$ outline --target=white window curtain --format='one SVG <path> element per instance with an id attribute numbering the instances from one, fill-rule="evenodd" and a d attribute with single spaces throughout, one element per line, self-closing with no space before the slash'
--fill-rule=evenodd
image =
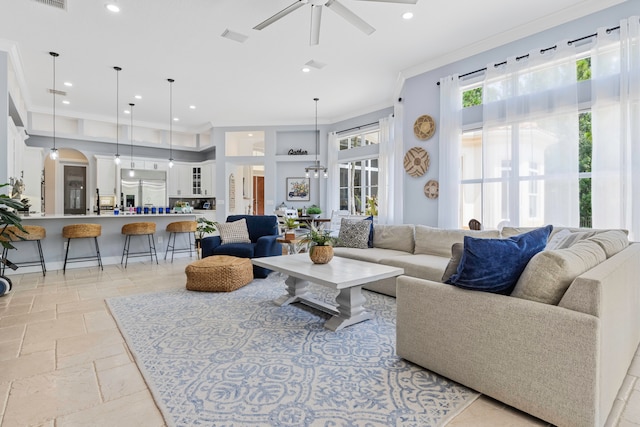
<path id="1" fill-rule="evenodd" d="M 379 132 L 380 132 L 378 165 L 379 165 L 378 182 L 378 223 L 383 224 L 395 224 L 397 215 L 395 207 L 397 203 L 396 197 L 401 196 L 401 192 L 394 191 L 394 173 L 397 166 L 396 154 L 394 150 L 394 132 L 395 128 L 393 115 L 379 120 Z"/>
<path id="2" fill-rule="evenodd" d="M 623 228 L 629 230 L 629 237 L 636 241 L 640 236 L 640 33 L 640 17 L 635 16 L 621 21 L 619 31 L 608 32 L 604 29 L 599 29 L 597 38 L 591 51 L 592 65 L 592 133 L 593 137 L 592 160 L 592 219 L 594 228 Z"/>
<path id="3" fill-rule="evenodd" d="M 439 186 L 438 209 L 438 228 L 452 229 L 460 227 L 460 185 L 461 173 L 460 169 L 462 122 L 462 99 L 459 81 L 459 76 L 457 74 L 440 79 L 440 115 L 439 138 Z"/>
<path id="4" fill-rule="evenodd" d="M 326 180 L 326 198 L 327 214 L 329 215 L 334 210 L 339 210 L 340 201 L 339 198 L 339 192 L 340 182 L 338 156 L 339 152 L 339 140 L 338 135 L 334 132 L 329 132 L 328 139 L 327 159 L 328 177 Z"/>
<path id="5" fill-rule="evenodd" d="M 536 226 L 547 224 L 566 226 L 579 226 L 578 147 L 579 133 L 575 50 L 565 41 L 557 43 L 557 49 L 530 52 L 527 58 L 509 58 L 505 65 L 488 64 L 483 86 L 483 136 L 482 224 L 484 228 L 495 228 L 503 219 L 516 226 Z"/>

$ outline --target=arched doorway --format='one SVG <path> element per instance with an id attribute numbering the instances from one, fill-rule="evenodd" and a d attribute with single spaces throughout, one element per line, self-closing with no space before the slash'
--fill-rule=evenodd
<path id="1" fill-rule="evenodd" d="M 88 214 L 88 199 L 87 170 L 89 162 L 84 154 L 74 149 L 60 148 L 58 158 L 54 160 L 48 156 L 45 160 L 45 185 L 44 189 L 45 213 L 50 214 Z"/>

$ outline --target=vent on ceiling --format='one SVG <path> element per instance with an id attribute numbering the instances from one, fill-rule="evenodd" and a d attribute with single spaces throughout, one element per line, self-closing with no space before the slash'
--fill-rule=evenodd
<path id="1" fill-rule="evenodd" d="M 249 37 L 245 35 L 228 29 L 224 29 L 226 30 L 221 34 L 222 37 L 239 42 L 240 43 L 244 43 L 248 38 Z"/>
<path id="2" fill-rule="evenodd" d="M 48 89 L 48 93 L 53 95 L 54 91 L 56 95 L 63 96 L 67 96 L 67 92 L 59 90 Z"/>
<path id="3" fill-rule="evenodd" d="M 66 0 L 35 0 L 33 1 L 61 9 L 66 10 Z"/>
<path id="4" fill-rule="evenodd" d="M 315 60 L 309 60 L 305 65 L 318 69 L 321 69 L 326 66 L 326 64 Z"/>

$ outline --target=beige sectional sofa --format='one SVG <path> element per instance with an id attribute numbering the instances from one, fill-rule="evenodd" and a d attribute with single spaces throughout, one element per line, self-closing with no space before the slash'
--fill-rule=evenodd
<path id="1" fill-rule="evenodd" d="M 466 290 L 440 282 L 449 260 L 453 243 L 462 242 L 465 234 L 489 239 L 510 236 L 526 230 L 509 228 L 499 231 L 439 230 L 431 227 L 407 225 L 389 226 L 375 225 L 373 249 L 335 248 L 336 255 L 403 267 L 406 274 L 395 279 L 371 284 L 370 289 L 397 297 L 397 354 L 401 357 L 551 423 L 561 426 L 603 426 L 606 421 L 640 341 L 640 244 L 627 244 L 618 232 L 592 236 L 570 247 L 537 254 L 528 264 L 511 296 Z"/>

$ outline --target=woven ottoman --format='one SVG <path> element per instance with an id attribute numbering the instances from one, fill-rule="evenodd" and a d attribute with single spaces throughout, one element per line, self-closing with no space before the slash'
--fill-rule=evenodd
<path id="1" fill-rule="evenodd" d="M 250 259 L 224 255 L 217 255 L 204 258 L 189 264 L 185 269 L 186 277 L 187 275 L 186 289 L 196 291 L 229 292 L 245 286 L 253 280 L 253 267 Z"/>

